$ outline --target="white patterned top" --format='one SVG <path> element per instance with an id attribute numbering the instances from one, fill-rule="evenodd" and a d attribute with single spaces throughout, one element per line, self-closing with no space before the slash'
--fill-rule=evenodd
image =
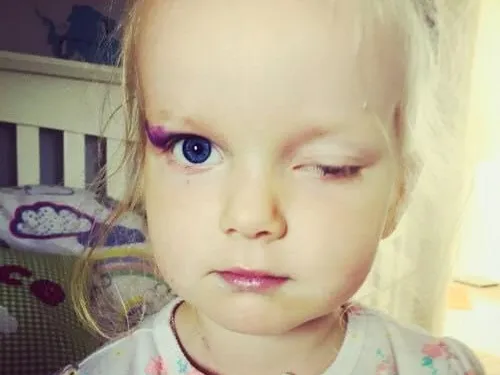
<path id="1" fill-rule="evenodd" d="M 447 338 L 435 338 L 419 329 L 404 327 L 382 313 L 359 306 L 351 306 L 348 311 L 348 322 L 345 339 L 337 357 L 323 375 L 485 375 L 481 364 L 467 347 L 455 340 Z M 182 301 L 176 299 L 130 334 L 109 344 L 90 356 L 77 366 L 69 366 L 55 375 L 107 375 L 111 374 L 130 375 L 204 375 L 201 371 L 189 361 L 178 341 L 171 322 L 177 308 Z"/>

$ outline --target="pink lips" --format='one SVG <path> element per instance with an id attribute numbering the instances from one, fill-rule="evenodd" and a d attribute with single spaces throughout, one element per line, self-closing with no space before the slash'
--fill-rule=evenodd
<path id="1" fill-rule="evenodd" d="M 287 282 L 290 278 L 275 275 L 265 272 L 240 269 L 229 269 L 231 270 L 218 271 L 217 274 L 229 285 L 239 290 L 249 292 L 262 292 L 277 288 Z"/>

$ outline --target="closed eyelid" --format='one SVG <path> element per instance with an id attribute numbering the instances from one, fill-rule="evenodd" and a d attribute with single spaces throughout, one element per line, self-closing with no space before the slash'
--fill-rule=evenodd
<path id="1" fill-rule="evenodd" d="M 288 160 L 296 157 L 309 159 L 312 161 L 317 161 L 320 159 L 326 160 L 333 159 L 338 161 L 341 160 L 346 163 L 368 165 L 376 163 L 381 156 L 380 150 L 374 145 L 364 144 L 363 142 L 353 141 L 338 134 L 333 134 L 326 132 L 318 132 L 314 133 L 308 133 L 312 136 L 299 138 L 294 143 L 288 143 L 285 149 L 285 155 Z"/>
<path id="2" fill-rule="evenodd" d="M 307 155 L 313 155 L 316 157 L 334 157 L 349 161 L 349 163 L 369 165 L 376 163 L 381 158 L 381 153 L 376 147 L 369 147 L 354 143 L 351 143 L 347 141 L 338 141 L 334 142 L 328 143 L 314 147 L 314 145 L 310 145 L 311 148 L 305 148 L 302 152 Z"/>

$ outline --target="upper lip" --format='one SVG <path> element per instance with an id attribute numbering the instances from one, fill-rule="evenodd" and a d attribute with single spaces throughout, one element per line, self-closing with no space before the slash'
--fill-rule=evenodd
<path id="1" fill-rule="evenodd" d="M 231 274 L 243 277 L 252 278 L 279 278 L 286 279 L 290 277 L 282 275 L 275 274 L 268 271 L 239 268 L 230 268 L 232 269 L 227 269 L 216 271 L 219 273 Z"/>

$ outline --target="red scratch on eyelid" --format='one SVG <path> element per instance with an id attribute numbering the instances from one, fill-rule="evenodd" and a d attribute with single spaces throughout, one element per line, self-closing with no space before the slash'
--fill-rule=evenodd
<path id="1" fill-rule="evenodd" d="M 146 123 L 146 127 L 145 125 L 146 130 L 152 134 L 157 135 L 164 135 L 168 133 L 164 127 L 160 125 L 152 125 L 148 123 Z"/>
<path id="2" fill-rule="evenodd" d="M 155 146 L 160 146 L 168 138 L 169 132 L 165 130 L 162 126 L 158 125 L 151 125 L 148 123 L 146 123 L 145 128 L 146 133 L 151 143 Z"/>

